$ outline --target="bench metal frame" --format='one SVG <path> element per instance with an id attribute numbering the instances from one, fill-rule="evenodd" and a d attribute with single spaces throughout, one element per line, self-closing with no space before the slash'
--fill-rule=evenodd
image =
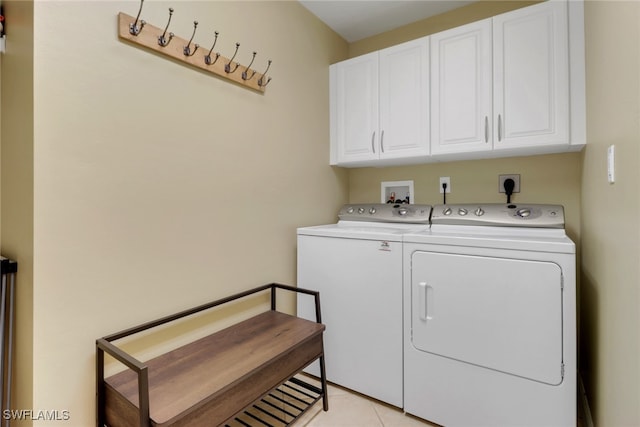
<path id="1" fill-rule="evenodd" d="M 105 404 L 104 356 L 105 352 L 135 372 L 138 377 L 138 386 L 140 421 L 140 427 L 147 427 L 151 425 L 150 419 L 148 369 L 145 363 L 138 360 L 116 346 L 112 342 L 177 320 L 251 295 L 270 290 L 271 310 L 277 310 L 276 297 L 278 289 L 311 295 L 315 298 L 316 323 L 322 323 L 319 292 L 277 283 L 271 283 L 223 298 L 146 323 L 112 334 L 96 340 L 96 427 L 102 427 L 106 425 Z M 323 410 L 328 411 L 326 372 L 324 354 L 319 357 L 321 379 L 321 390 L 307 384 L 310 388 L 318 390 L 320 396 L 323 400 Z M 265 394 L 270 391 L 265 390 Z"/>

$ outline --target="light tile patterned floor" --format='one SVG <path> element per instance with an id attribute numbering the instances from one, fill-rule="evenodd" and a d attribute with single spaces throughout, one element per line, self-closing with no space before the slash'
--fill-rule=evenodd
<path id="1" fill-rule="evenodd" d="M 322 411 L 322 401 L 318 402 L 295 423 L 294 427 L 437 427 L 439 426 L 410 415 L 404 414 L 402 410 L 382 403 L 346 389 L 330 384 L 328 388 L 329 400 L 329 412 Z M 578 410 L 577 427 L 583 427 L 588 424 L 583 420 L 581 410 Z M 313 384 L 320 384 L 310 377 L 303 375 L 303 380 Z"/>
<path id="2" fill-rule="evenodd" d="M 402 410 L 340 387 L 329 384 L 328 388 L 329 402 L 329 412 L 322 411 L 322 400 L 319 401 L 311 408 L 295 423 L 293 427 L 437 427 L 439 426 L 410 415 L 404 414 Z M 582 408 L 578 408 L 577 427 L 583 427 L 589 424 L 582 418 Z M 302 373 L 300 378 L 312 384 L 319 385 L 318 381 Z"/>
<path id="3" fill-rule="evenodd" d="M 318 402 L 295 423 L 295 427 L 431 427 L 436 425 L 409 415 L 405 415 L 402 410 L 336 386 L 329 385 L 328 389 L 329 401 L 329 412 L 322 411 L 322 401 Z M 305 376 L 304 380 L 313 383 L 314 381 Z"/>

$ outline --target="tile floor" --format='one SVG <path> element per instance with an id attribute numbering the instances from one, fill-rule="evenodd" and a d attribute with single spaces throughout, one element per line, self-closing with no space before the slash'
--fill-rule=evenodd
<path id="1" fill-rule="evenodd" d="M 298 427 L 437 427 L 437 425 L 410 415 L 404 414 L 402 410 L 375 400 L 341 387 L 329 384 L 328 388 L 329 402 L 329 411 L 324 412 L 322 408 L 322 399 L 315 403 L 293 426 Z M 256 407 L 250 409 L 243 415 L 228 424 L 228 427 L 236 427 L 262 425 L 284 426 L 294 418 L 300 409 L 293 409 L 289 402 L 300 407 L 306 406 L 303 402 L 311 403 L 315 398 L 306 392 L 298 393 L 299 388 L 295 384 L 293 388 L 287 388 L 283 391 L 278 390 L 273 392 L 269 398 L 266 406 L 261 404 L 259 406 L 266 408 L 267 412 L 261 411 Z M 310 377 L 305 374 L 299 374 L 299 378 L 305 382 L 319 387 L 319 382 L 316 378 Z M 582 427 L 586 425 L 578 409 L 577 427 Z M 269 414 L 284 418 L 272 418 Z M 286 415 L 287 410 L 291 412 Z"/>
<path id="2" fill-rule="evenodd" d="M 402 410 L 358 394 L 343 388 L 329 384 L 328 389 L 330 411 L 326 412 L 322 411 L 322 400 L 318 402 L 295 423 L 295 427 L 425 427 L 436 426 L 418 418 L 404 414 Z M 304 380 L 313 383 L 310 378 L 305 376 Z"/>
<path id="3" fill-rule="evenodd" d="M 295 423 L 294 427 L 437 427 L 439 426 L 410 415 L 404 414 L 402 410 L 380 402 L 343 388 L 329 384 L 328 390 L 330 411 L 326 412 L 322 411 L 322 401 L 318 402 Z M 581 407 L 577 412 L 577 427 L 583 427 L 587 424 L 582 417 Z M 313 384 L 315 380 L 305 375 L 303 380 Z"/>

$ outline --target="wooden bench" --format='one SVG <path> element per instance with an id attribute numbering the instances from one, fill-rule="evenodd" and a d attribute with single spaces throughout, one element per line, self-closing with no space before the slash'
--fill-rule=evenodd
<path id="1" fill-rule="evenodd" d="M 323 348 L 323 332 L 325 327 L 321 322 L 319 292 L 272 283 L 101 338 L 96 341 L 96 379 L 97 427 L 145 426 L 212 426 L 225 425 L 284 383 L 291 381 L 313 399 L 291 420 L 286 420 L 286 424 L 291 423 L 321 398 L 324 411 L 328 410 L 327 390 Z M 267 291 L 271 291 L 271 309 L 227 328 L 183 346 L 143 363 L 114 345 L 114 341 L 241 298 Z M 316 323 L 276 311 L 277 289 L 313 295 L 316 306 Z M 293 376 L 318 358 L 320 363 L 320 388 Z M 104 352 L 130 368 L 104 379 Z"/>

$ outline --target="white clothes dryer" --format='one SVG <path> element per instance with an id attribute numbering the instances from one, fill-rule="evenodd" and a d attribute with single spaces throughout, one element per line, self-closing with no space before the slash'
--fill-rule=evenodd
<path id="1" fill-rule="evenodd" d="M 297 232 L 298 286 L 319 291 L 322 309 L 322 321 L 326 326 L 324 337 L 325 360 L 327 380 L 398 407 L 403 406 L 403 355 L 402 278 L 403 270 L 402 234 L 428 229 L 431 205 L 360 204 L 345 206 L 339 211 L 339 223 L 299 228 Z M 298 296 L 298 316 L 312 318 L 315 309 L 311 299 Z M 320 370 L 314 363 L 306 372 L 318 375 Z"/>
<path id="2" fill-rule="evenodd" d="M 404 408 L 406 412 L 445 426 L 576 426 L 576 276 L 575 245 L 565 234 L 563 207 L 550 205 L 489 205 L 438 205 L 433 208 L 430 231 L 404 234 Z"/>

